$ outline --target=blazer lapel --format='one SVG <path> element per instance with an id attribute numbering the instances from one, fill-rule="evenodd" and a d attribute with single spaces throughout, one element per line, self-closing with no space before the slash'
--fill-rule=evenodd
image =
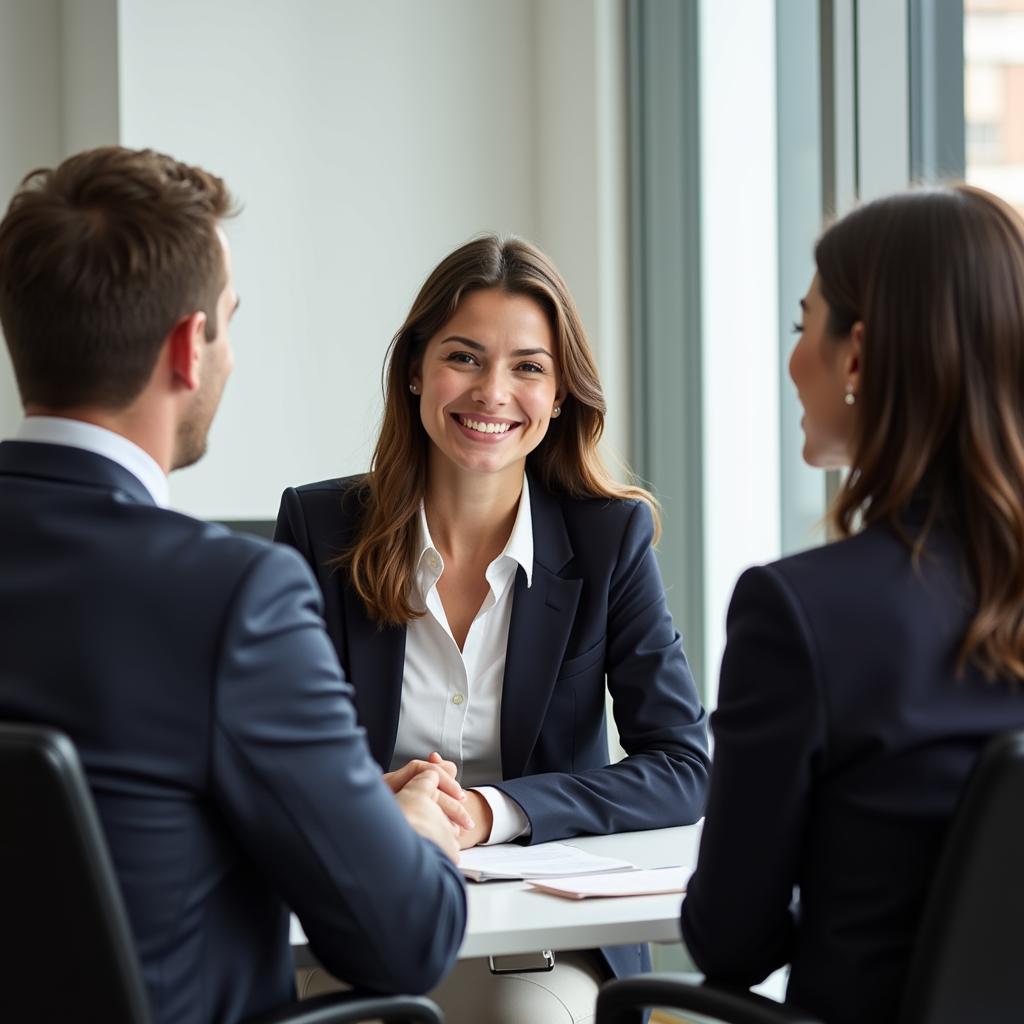
<path id="1" fill-rule="evenodd" d="M 582 579 L 562 578 L 558 573 L 571 560 L 573 553 L 559 503 L 531 476 L 530 493 L 534 539 L 534 562 L 532 587 L 527 587 L 525 573 L 521 567 L 517 572 L 507 647 L 501 707 L 500 734 L 503 778 L 518 778 L 523 774 L 545 718 L 552 691 L 563 659 L 574 620 L 583 583 Z"/>
<path id="2" fill-rule="evenodd" d="M 386 627 L 382 629 L 368 617 L 361 600 L 350 587 L 346 586 L 343 600 L 346 632 L 348 643 L 348 666 L 350 679 L 355 689 L 355 701 L 359 722 L 366 730 L 371 754 L 385 772 L 389 769 L 397 738 L 404 670 L 406 633 L 405 627 Z"/>

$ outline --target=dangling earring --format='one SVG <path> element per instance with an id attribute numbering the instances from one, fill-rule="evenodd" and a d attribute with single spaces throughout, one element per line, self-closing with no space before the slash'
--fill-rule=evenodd
<path id="1" fill-rule="evenodd" d="M 561 410 L 560 406 L 554 406 L 551 414 L 551 418 L 557 418 L 561 415 Z"/>
<path id="2" fill-rule="evenodd" d="M 419 395 L 419 389 L 416 384 L 410 383 L 409 388 L 410 392 L 414 395 Z"/>
<path id="3" fill-rule="evenodd" d="M 853 385 L 848 382 L 845 389 L 844 402 L 848 406 L 853 406 L 856 402 L 856 397 L 853 389 Z"/>

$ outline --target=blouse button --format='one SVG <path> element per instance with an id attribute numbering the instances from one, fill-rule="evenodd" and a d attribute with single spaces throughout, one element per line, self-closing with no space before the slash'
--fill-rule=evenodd
<path id="1" fill-rule="evenodd" d="M 460 693 L 456 693 L 452 699 L 452 703 L 457 706 L 462 704 L 464 700 L 464 696 Z"/>

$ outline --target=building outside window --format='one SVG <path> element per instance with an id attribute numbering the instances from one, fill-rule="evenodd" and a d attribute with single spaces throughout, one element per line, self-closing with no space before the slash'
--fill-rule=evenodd
<path id="1" fill-rule="evenodd" d="M 966 179 L 999 195 L 1011 203 L 1024 215 L 1024 0 L 964 0 Z"/>

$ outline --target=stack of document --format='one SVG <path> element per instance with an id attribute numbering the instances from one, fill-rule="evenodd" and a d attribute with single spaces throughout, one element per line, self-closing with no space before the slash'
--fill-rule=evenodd
<path id="1" fill-rule="evenodd" d="M 522 846 L 514 844 L 500 844 L 492 846 L 480 846 L 461 852 L 459 866 L 464 876 L 474 881 L 511 880 L 558 877 L 596 873 L 636 870 L 636 865 L 624 860 L 594 855 L 565 844 L 546 843 L 535 846 Z"/>
<path id="2" fill-rule="evenodd" d="M 585 875 L 562 879 L 529 882 L 530 887 L 546 893 L 572 899 L 633 896 L 683 893 L 693 869 L 677 866 L 612 874 Z"/>
<path id="3" fill-rule="evenodd" d="M 479 882 L 501 880 L 527 880 L 530 886 L 542 892 L 574 899 L 601 897 L 647 895 L 683 892 L 692 870 L 678 865 L 641 871 L 630 861 L 595 855 L 565 844 L 546 843 L 530 847 L 508 844 L 472 848 L 461 853 L 460 869 L 466 878 Z"/>

